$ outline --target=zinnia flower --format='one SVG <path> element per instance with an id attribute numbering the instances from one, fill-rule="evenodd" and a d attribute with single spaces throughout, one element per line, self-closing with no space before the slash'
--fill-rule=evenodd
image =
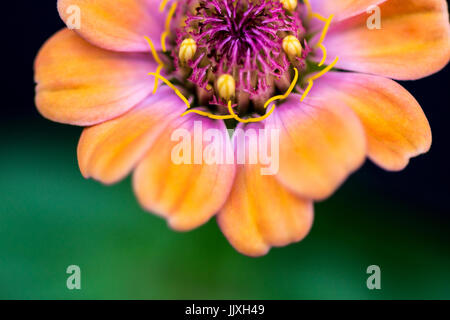
<path id="1" fill-rule="evenodd" d="M 217 214 L 218 224 L 228 240 L 239 252 L 252 256 L 265 255 L 272 246 L 282 246 L 299 241 L 309 232 L 313 219 L 313 202 L 327 198 L 368 158 L 384 169 L 394 171 L 404 169 L 411 158 L 428 151 L 431 144 L 431 131 L 427 120 L 417 101 L 394 80 L 415 80 L 435 73 L 448 63 L 450 56 L 450 33 L 446 0 L 314 0 L 307 1 L 285 0 L 95 0 L 58 0 L 58 10 L 63 20 L 72 28 L 74 7 L 81 13 L 80 28 L 61 30 L 48 40 L 40 51 L 35 63 L 36 103 L 41 114 L 50 120 L 85 127 L 78 145 L 78 159 L 82 174 L 108 184 L 116 183 L 133 172 L 133 187 L 139 201 L 144 208 L 165 218 L 173 229 L 186 231 L 198 227 Z M 254 138 L 271 129 L 279 130 L 279 169 L 276 175 L 262 175 L 260 164 L 214 163 L 175 164 L 171 157 L 177 142 L 170 138 L 175 130 L 181 128 L 187 131 L 217 129 L 224 134 L 212 143 L 225 152 L 254 152 L 248 144 L 233 143 L 226 130 L 238 127 Z M 375 5 L 379 10 L 382 25 L 378 28 L 368 28 L 368 8 Z M 193 124 L 200 120 L 200 129 Z"/>

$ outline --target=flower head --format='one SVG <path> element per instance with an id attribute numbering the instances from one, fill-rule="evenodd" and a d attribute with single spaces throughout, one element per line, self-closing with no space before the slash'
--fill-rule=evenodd
<path id="1" fill-rule="evenodd" d="M 58 0 L 58 9 L 64 21 L 71 20 L 69 6 L 79 5 L 82 15 L 81 28 L 73 31 L 65 29 L 57 33 L 43 46 L 35 61 L 36 103 L 42 115 L 52 120 L 85 127 L 78 146 L 78 161 L 82 174 L 108 184 L 115 183 L 133 172 L 133 185 L 137 198 L 144 208 L 167 219 L 170 226 L 177 230 L 190 230 L 203 224 L 215 215 L 225 236 L 238 251 L 251 256 L 265 255 L 270 248 L 300 241 L 310 230 L 313 219 L 313 202 L 327 198 L 368 158 L 386 170 L 403 170 L 412 157 L 428 151 L 431 144 L 431 131 L 427 120 L 417 101 L 394 80 L 417 79 L 439 71 L 450 60 L 450 34 L 447 6 L 445 0 L 414 0 L 405 5 L 404 0 L 316 0 L 312 1 L 268 0 L 118 0 L 114 1 Z M 253 161 L 256 154 L 261 155 L 261 140 L 265 150 L 278 158 L 276 170 L 267 175 L 264 161 Z M 378 5 L 382 14 L 382 29 L 368 29 L 369 7 Z M 179 139 L 189 135 L 200 136 L 200 141 L 180 145 Z M 227 129 L 235 129 L 231 138 Z"/>

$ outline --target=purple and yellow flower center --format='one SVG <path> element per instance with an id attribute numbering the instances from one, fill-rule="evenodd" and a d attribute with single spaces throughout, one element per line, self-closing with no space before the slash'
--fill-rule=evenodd
<path id="1" fill-rule="evenodd" d="M 189 80 L 205 90 L 211 80 L 218 79 L 223 74 L 231 75 L 235 81 L 237 91 L 248 94 L 250 98 L 267 93 L 273 86 L 274 82 L 287 72 L 289 67 L 289 62 L 283 50 L 282 45 L 283 38 L 288 35 L 300 36 L 300 31 L 303 30 L 300 19 L 295 15 L 288 15 L 280 2 L 266 1 L 255 3 L 243 0 L 234 1 L 230 0 L 217 0 L 207 1 L 201 0 L 193 13 L 187 12 L 186 26 L 181 32 L 182 39 L 193 39 L 197 46 L 197 52 L 194 59 L 190 59 L 188 65 L 192 70 Z M 225 98 L 218 96 L 218 100 Z M 220 92 L 222 88 L 216 88 Z"/>
<path id="2" fill-rule="evenodd" d="M 308 6 L 299 6 L 297 0 L 190 0 L 180 5 L 174 3 L 169 11 L 166 30 L 162 37 L 164 55 L 157 71 L 152 74 L 174 88 L 186 103 L 190 112 L 194 112 L 204 115 L 222 119 L 235 119 L 242 122 L 250 122 L 262 120 L 274 110 L 266 110 L 270 103 L 278 99 L 284 99 L 298 84 L 299 74 L 303 76 L 307 73 L 307 59 L 312 50 L 308 45 L 307 34 L 303 22 Z M 163 66 L 170 75 L 170 82 L 159 74 Z M 166 39 L 172 49 L 170 54 L 166 48 Z M 308 92 L 312 85 L 310 81 L 304 91 Z M 171 84 L 175 83 L 180 90 Z"/>

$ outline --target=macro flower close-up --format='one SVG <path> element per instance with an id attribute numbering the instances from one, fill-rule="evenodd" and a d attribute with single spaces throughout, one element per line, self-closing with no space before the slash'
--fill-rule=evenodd
<path id="1" fill-rule="evenodd" d="M 411 158 L 428 152 L 432 143 L 431 128 L 421 107 L 414 97 L 396 81 L 415 80 L 434 74 L 446 66 L 450 58 L 450 31 L 447 2 L 442 0 L 160 0 L 59 0 L 56 7 L 67 27 L 54 34 L 42 47 L 35 60 L 36 106 L 42 116 L 55 122 L 84 127 L 77 149 L 78 162 L 82 175 L 108 185 L 114 184 L 131 175 L 133 190 L 140 205 L 147 211 L 165 218 L 172 230 L 189 231 L 204 224 L 214 217 L 225 237 L 238 252 L 250 256 L 263 256 L 273 247 L 280 247 L 302 240 L 312 228 L 314 217 L 313 204 L 328 198 L 368 159 L 384 170 L 399 171 L 405 169 Z M 180 133 L 200 137 L 201 142 L 180 146 Z M 277 160 L 273 171 L 265 172 L 270 163 L 259 159 L 263 150 Z M 173 161 L 179 153 L 186 161 Z"/>

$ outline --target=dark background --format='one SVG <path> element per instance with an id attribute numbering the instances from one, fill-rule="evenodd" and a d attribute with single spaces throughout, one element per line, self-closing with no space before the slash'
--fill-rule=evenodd
<path id="1" fill-rule="evenodd" d="M 275 249 L 265 258 L 253 259 L 239 255 L 228 244 L 213 221 L 193 232 L 182 234 L 170 231 L 162 220 L 143 212 L 134 199 L 129 179 L 110 188 L 82 178 L 76 163 L 76 145 L 81 129 L 47 121 L 39 115 L 34 105 L 33 61 L 40 46 L 63 25 L 56 11 L 56 1 L 48 1 L 8 2 L 3 4 L 2 17 L 6 22 L 2 34 L 2 88 L 0 166 L 0 298 L 185 298 L 189 299 L 204 298 L 296 299 L 313 298 L 363 299 L 394 298 L 434 299 L 450 298 L 449 134 L 450 104 L 449 88 L 450 67 L 426 79 L 402 83 L 418 100 L 429 120 L 433 133 L 433 144 L 430 152 L 413 160 L 404 171 L 397 173 L 386 172 L 368 162 L 330 199 L 316 205 L 316 220 L 311 234 L 301 243 L 280 249 Z M 72 263 L 81 266 L 83 277 L 83 290 L 75 292 L 67 290 L 65 268 Z M 366 267 L 372 264 L 380 265 L 382 272 L 382 291 L 369 291 L 366 287 Z"/>

